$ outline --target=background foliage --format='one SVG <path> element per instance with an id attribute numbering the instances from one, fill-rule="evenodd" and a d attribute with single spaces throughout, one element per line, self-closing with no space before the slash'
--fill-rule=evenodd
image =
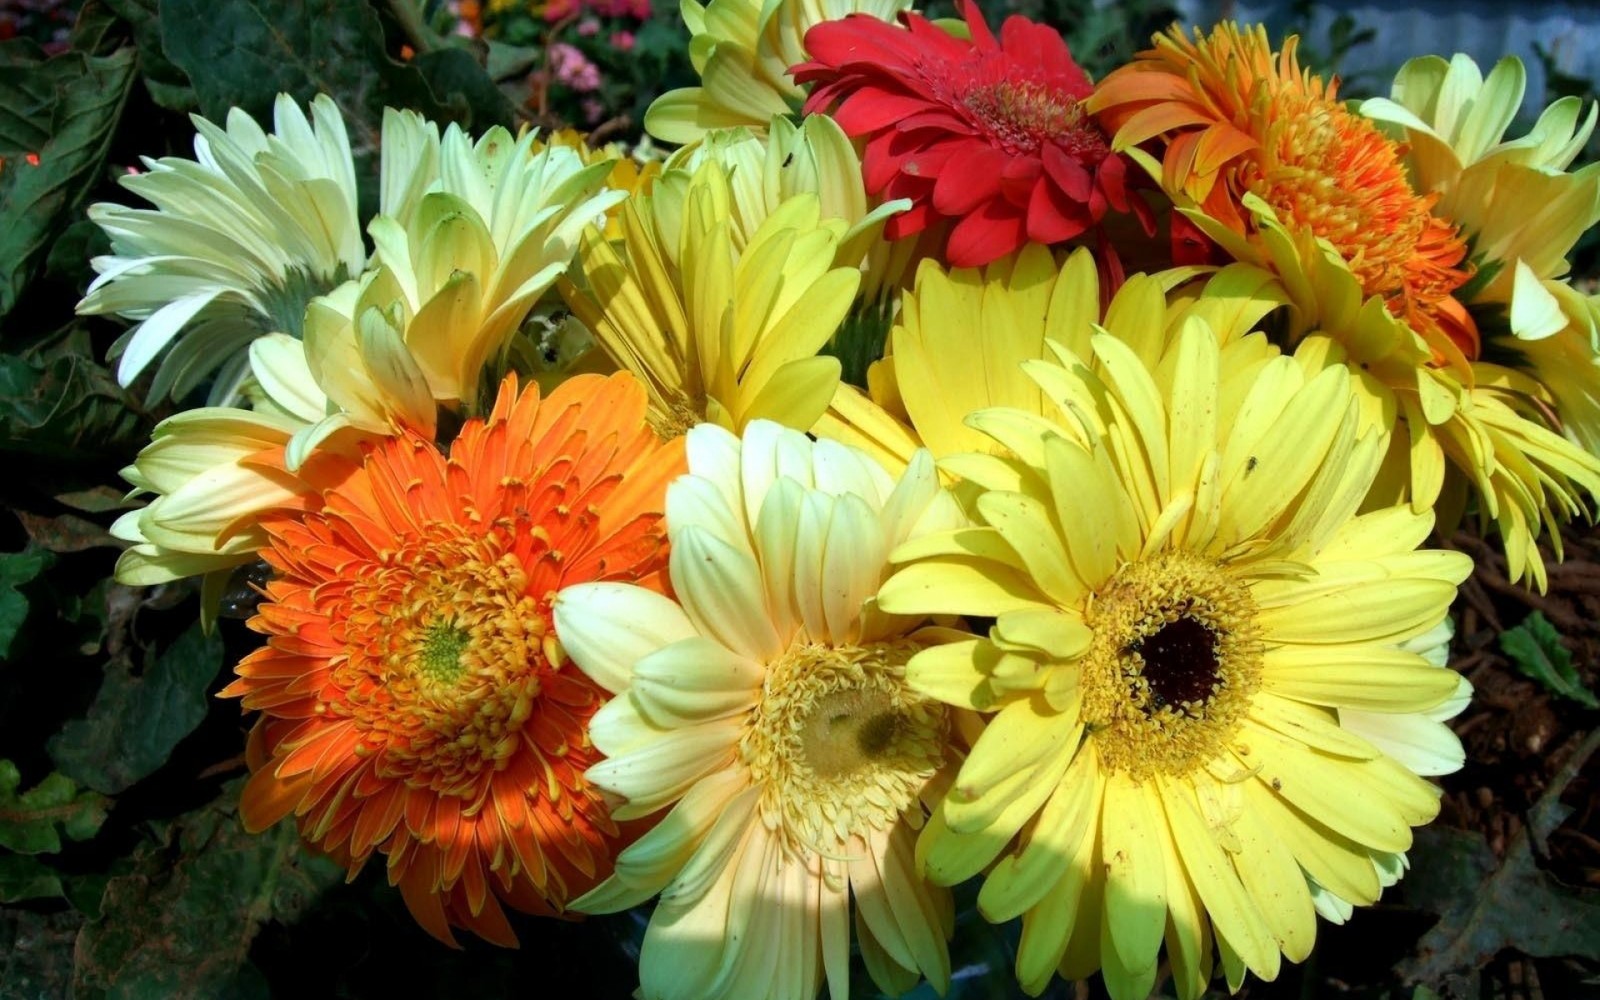
<path id="1" fill-rule="evenodd" d="M 397 104 L 470 127 L 574 124 L 607 139 L 633 139 L 650 96 L 690 79 L 676 10 L 610 1 L 562 0 L 542 5 L 340 0 L 95 0 L 13 4 L 0 11 L 0 427 L 4 516 L 0 518 L 0 998 L 339 997 L 501 995 L 535 988 L 557 996 L 628 997 L 642 920 L 631 914 L 579 924 L 523 921 L 517 953 L 472 943 L 452 953 L 418 931 L 376 865 L 347 885 L 335 865 L 302 851 L 289 825 L 252 838 L 235 817 L 245 728 L 235 703 L 216 700 L 230 664 L 254 644 L 242 625 L 253 598 L 241 580 L 216 636 L 201 634 L 188 587 L 126 588 L 108 578 L 118 547 L 105 528 L 126 505 L 118 473 L 167 410 L 119 387 L 102 362 L 118 326 L 72 314 L 104 239 L 82 216 L 88 202 L 121 199 L 114 180 L 149 156 L 190 153 L 192 112 L 220 120 L 233 105 L 266 119 L 275 93 L 331 93 L 347 117 L 361 172 L 364 214 L 372 210 L 380 109 Z M 1569 997 L 1600 990 L 1600 817 L 1590 761 L 1600 733 L 1594 685 L 1600 629 L 1600 539 L 1574 531 L 1547 598 L 1507 584 L 1500 554 L 1473 537 L 1451 539 L 1480 562 L 1459 603 L 1457 665 L 1475 681 L 1480 698 L 1459 723 L 1471 763 L 1447 782 L 1443 819 L 1421 834 L 1402 889 L 1345 927 L 1324 927 L 1316 956 L 1272 984 L 1250 984 L 1248 997 Z M 1090 71 L 1104 73 L 1174 15 L 1161 0 L 1015 0 L 1014 9 L 1060 26 Z M 954 963 L 962 1000 L 1010 996 L 1014 931 L 985 925 L 963 889 Z M 1352 22 L 1307 47 L 1330 66 L 1370 30 Z M 1551 75 L 1559 92 L 1587 92 L 1587 82 Z M 567 44 L 595 71 L 554 55 Z M 1076 996 L 1085 988 L 1057 982 L 1050 996 Z M 1596 270 L 1586 249 L 1578 270 Z"/>

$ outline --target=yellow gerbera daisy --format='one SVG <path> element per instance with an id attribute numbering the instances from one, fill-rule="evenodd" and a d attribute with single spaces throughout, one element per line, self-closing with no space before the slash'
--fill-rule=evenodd
<path id="1" fill-rule="evenodd" d="M 860 159 L 850 139 L 831 117 L 811 114 L 798 124 L 776 115 L 764 133 L 743 127 L 710 131 L 699 144 L 681 149 L 668 159 L 657 193 L 656 211 L 665 219 L 680 220 L 691 177 L 705 163 L 712 160 L 726 168 L 731 186 L 735 242 L 741 249 L 772 213 L 788 198 L 808 192 L 819 197 L 821 217 L 842 220 L 848 225 L 838 245 L 837 262 L 864 270 L 860 298 L 874 301 L 893 289 L 907 265 L 917 241 L 909 240 L 891 244 L 882 239 L 883 226 L 891 216 L 909 206 L 906 200 L 875 204 L 865 191 Z"/>
<path id="2" fill-rule="evenodd" d="M 1033 245 L 980 269 L 949 269 L 928 258 L 919 264 L 913 289 L 902 295 L 900 313 L 889 335 L 885 357 L 868 370 L 868 393 L 842 384 L 814 431 L 861 448 L 891 468 L 903 467 L 917 447 L 927 447 L 940 461 L 963 452 L 993 452 L 993 441 L 965 422 L 970 413 L 999 405 L 1042 416 L 1052 407 L 1023 369 L 1021 364 L 1049 357 L 1046 342 L 1054 342 L 1086 356 L 1093 331 L 1101 328 L 1143 352 L 1157 351 L 1188 319 L 1203 319 L 1224 343 L 1240 339 L 1284 300 L 1262 277 L 1236 268 L 1214 276 L 1198 299 L 1168 306 L 1167 293 L 1195 276 L 1191 269 L 1132 276 L 1111 294 L 1103 292 L 1094 257 L 1087 248 L 1076 249 L 1062 261 L 1041 245 Z M 1257 337 L 1254 349 L 1266 349 Z"/>
<path id="3" fill-rule="evenodd" d="M 1600 449 L 1600 305 L 1568 284 L 1569 255 L 1579 238 L 1600 220 L 1600 164 L 1567 170 L 1594 132 L 1600 107 L 1591 103 L 1586 116 L 1578 97 L 1562 98 L 1546 108 L 1528 134 L 1510 141 L 1503 137 L 1522 103 L 1526 82 L 1524 66 L 1514 56 L 1500 60 L 1485 78 L 1471 58 L 1459 54 L 1448 61 L 1432 56 L 1411 60 L 1397 74 L 1389 97 L 1361 102 L 1361 114 L 1393 126 L 1406 142 L 1405 162 L 1419 189 L 1436 194 L 1435 214 L 1454 221 L 1470 240 L 1478 277 L 1461 294 L 1479 316 L 1486 356 L 1533 378 L 1529 393 L 1550 399 L 1565 433 L 1594 454 Z"/>
<path id="4" fill-rule="evenodd" d="M 803 102 L 806 91 L 791 80 L 789 69 L 809 59 L 803 44 L 805 34 L 813 25 L 860 13 L 890 22 L 911 3 L 907 0 L 710 0 L 705 5 L 695 0 L 681 0 L 681 12 L 691 34 L 689 56 L 702 85 L 667 92 L 654 101 L 645 115 L 645 129 L 660 141 L 683 144 L 694 142 L 711 129 L 742 126 L 764 129 L 773 116 L 795 113 Z"/>
<path id="5" fill-rule="evenodd" d="M 899 614 L 957 613 L 997 618 L 988 636 L 919 652 L 907 669 L 912 688 L 956 706 L 994 713 L 918 844 L 931 878 L 953 884 L 993 864 L 978 897 L 991 920 L 1024 917 L 1016 973 L 1027 990 L 1038 993 L 1054 972 L 1079 979 L 1099 967 L 1114 998 L 1145 998 L 1154 984 L 1163 941 L 1180 997 L 1199 997 L 1211 976 L 1214 946 L 1235 984 L 1246 968 L 1266 979 L 1309 954 L 1315 933 L 1314 884 L 1351 903 L 1371 903 L 1381 890 L 1375 861 L 1410 847 L 1411 829 L 1436 815 L 1439 792 L 1341 717 L 1349 710 L 1401 717 L 1434 709 L 1456 693 L 1459 676 L 1397 646 L 1439 625 L 1471 561 L 1459 552 L 1415 550 L 1432 528 L 1432 515 L 1397 506 L 1357 516 L 1385 449 L 1381 433 L 1367 432 L 1343 367 L 1310 372 L 1293 357 L 1234 359 L 1203 324 L 1190 324 L 1162 351 L 1095 334 L 1086 357 L 1055 347 L 1060 362 L 1024 365 L 1056 410 L 1053 420 L 1001 407 L 968 418 L 1004 450 L 963 464 L 962 474 L 985 489 L 975 505 L 983 525 L 907 542 L 891 558 L 910 562 L 879 591 L 880 607 Z"/>
<path id="6" fill-rule="evenodd" d="M 1481 330 L 1466 304 L 1490 275 L 1469 259 L 1467 220 L 1442 215 L 1440 191 L 1419 187 L 1400 144 L 1336 99 L 1335 86 L 1299 68 L 1293 38 L 1275 54 L 1262 27 L 1247 31 L 1227 23 L 1191 38 L 1179 28 L 1158 37 L 1154 48 L 1103 80 L 1089 104 L 1188 217 L 1229 255 L 1275 274 L 1293 307 L 1286 342 L 1319 332 L 1337 344 L 1313 349 L 1324 362 L 1350 366 L 1370 414 L 1406 432 L 1395 436 L 1395 453 L 1376 487 L 1375 504 L 1406 498 L 1418 512 L 1439 506 L 1447 524 L 1465 509 L 1469 488 L 1477 493 L 1479 518 L 1498 526 L 1514 577 L 1529 574 L 1542 589 L 1546 576 L 1535 542 L 1542 529 L 1584 511 L 1584 495 L 1600 496 L 1600 460 L 1553 431 L 1536 387 L 1527 378 L 1481 360 Z M 1160 163 L 1135 146 L 1148 143 L 1159 153 Z"/>
<path id="7" fill-rule="evenodd" d="M 594 716 L 590 737 L 609 759 L 588 769 L 588 780 L 624 799 L 614 814 L 618 821 L 648 816 L 671 807 L 650 832 L 617 857 L 615 875 L 572 905 L 588 912 L 620 911 L 660 894 L 639 957 L 644 998 L 811 1000 L 826 981 L 834 998 L 848 995 L 852 899 L 856 935 L 871 978 L 888 993 L 903 993 L 925 975 L 942 993 L 949 985 L 950 897 L 920 877 L 912 857 L 915 835 L 954 755 L 951 712 L 907 688 L 903 665 L 919 648 L 964 634 L 879 612 L 873 596 L 888 570 L 886 554 L 898 544 L 963 522 L 924 452 L 898 481 L 859 451 L 758 420 L 740 438 L 706 424 L 688 432 L 689 474 L 668 488 L 667 509 L 674 601 L 632 585 L 596 584 L 567 587 L 555 599 L 555 630 L 565 652 L 593 679 L 618 695 Z"/>
<path id="8" fill-rule="evenodd" d="M 674 436 L 705 420 L 738 431 L 754 419 L 767 418 L 801 430 L 809 429 L 827 406 L 839 381 L 839 360 L 816 356 L 848 312 L 862 277 L 857 267 L 838 265 L 839 247 L 848 227 L 843 219 L 822 218 L 819 196 L 805 192 L 783 199 L 752 233 L 745 234 L 737 223 L 729 171 L 716 162 L 706 162 L 692 175 L 681 198 L 660 193 L 670 185 L 665 174 L 651 195 L 631 199 L 622 207 L 623 246 L 615 247 L 594 228 L 585 233 L 579 256 L 580 280 L 561 280 L 561 294 L 613 361 L 637 375 L 650 391 L 652 421 L 661 432 Z"/>
<path id="9" fill-rule="evenodd" d="M 570 128 L 564 128 L 544 133 L 535 148 L 558 146 L 570 149 L 577 153 L 585 165 L 607 163 L 611 167 L 603 182 L 608 189 L 624 192 L 628 196 L 648 193 L 663 167 L 662 159 L 640 158 L 643 147 L 636 147 L 632 152 L 620 143 L 608 143 L 599 147 L 590 146 L 582 133 Z M 612 239 L 620 239 L 622 235 L 617 211 L 607 210 L 606 236 Z"/>

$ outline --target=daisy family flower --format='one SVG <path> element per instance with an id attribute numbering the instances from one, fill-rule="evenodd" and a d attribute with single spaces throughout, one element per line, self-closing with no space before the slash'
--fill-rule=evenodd
<path id="1" fill-rule="evenodd" d="M 587 772 L 594 783 L 623 798 L 614 816 L 627 820 L 668 810 L 651 831 L 618 856 L 616 874 L 574 905 L 591 913 L 621 910 L 660 895 L 640 953 L 642 992 L 646 998 L 810 1000 L 826 981 L 832 996 L 848 995 L 851 926 L 873 979 L 885 992 L 903 993 L 925 975 L 942 993 L 950 983 L 946 942 L 953 915 L 949 895 L 925 883 L 912 856 L 915 836 L 944 769 L 955 762 L 950 711 L 907 687 L 904 664 L 919 648 L 961 634 L 879 611 L 874 597 L 894 546 L 961 522 L 959 511 L 939 486 L 930 457 L 922 452 L 898 482 L 859 451 L 756 420 L 739 439 L 720 427 L 702 425 L 688 432 L 688 475 L 670 486 L 667 504 L 673 600 L 639 587 L 601 583 L 569 587 L 555 601 L 556 631 L 569 655 L 598 683 L 617 694 L 591 723 L 594 742 L 609 758 Z"/>
<path id="2" fill-rule="evenodd" d="M 110 236 L 111 253 L 91 261 L 98 274 L 77 310 L 84 315 L 114 314 L 137 322 L 116 345 L 118 379 L 128 385 L 169 347 L 152 388 L 153 396 L 184 397 L 222 367 L 211 394 L 212 402 L 226 402 L 244 365 L 244 351 L 254 338 L 274 330 L 299 335 L 306 300 L 361 271 L 366 255 L 358 220 L 355 172 L 345 124 L 332 98 L 322 94 L 310 103 L 310 118 L 288 95 L 279 95 L 274 107 L 275 130 L 269 135 L 242 109 L 231 110 L 224 129 L 196 115 L 195 160 L 172 157 L 144 161 L 145 171 L 121 176 L 118 183 L 155 206 L 144 210 L 105 202 L 90 207 L 88 216 Z"/>
<path id="3" fill-rule="evenodd" d="M 1600 304 L 1570 286 L 1568 257 L 1578 240 L 1600 220 L 1600 166 L 1568 169 L 1593 135 L 1600 107 L 1591 103 L 1585 114 L 1580 98 L 1564 97 L 1544 109 L 1528 134 L 1510 140 L 1504 136 L 1523 100 L 1527 76 L 1520 60 L 1506 56 L 1486 76 L 1470 58 L 1459 54 L 1448 61 L 1432 56 L 1410 60 L 1397 74 L 1389 97 L 1361 102 L 1360 113 L 1397 130 L 1405 138 L 1407 168 L 1419 188 L 1436 194 L 1435 214 L 1455 221 L 1472 246 L 1478 273 L 1463 293 L 1469 305 L 1483 320 L 1484 356 L 1532 378 L 1535 385 L 1518 387 L 1554 406 L 1564 432 L 1592 454 L 1600 448 Z"/>
<path id="4" fill-rule="evenodd" d="M 1478 312 L 1467 307 L 1494 271 L 1514 262 L 1482 256 L 1495 249 L 1464 226 L 1481 208 L 1454 218 L 1441 209 L 1442 189 L 1419 188 L 1403 146 L 1337 98 L 1336 87 L 1298 66 L 1293 38 L 1274 54 L 1263 28 L 1244 30 L 1225 24 L 1192 38 L 1178 28 L 1156 38 L 1156 46 L 1103 80 L 1088 103 L 1122 147 L 1141 159 L 1186 216 L 1228 255 L 1274 274 L 1293 305 L 1288 340 L 1325 338 L 1309 349 L 1323 362 L 1350 368 L 1370 419 L 1396 429 L 1392 458 L 1373 488 L 1380 502 L 1407 499 L 1418 513 L 1442 504 L 1443 521 L 1453 524 L 1475 492 L 1481 520 L 1496 527 L 1505 543 L 1513 577 L 1530 576 L 1541 589 L 1546 580 L 1536 536 L 1585 509 L 1585 497 L 1600 497 L 1600 459 L 1561 436 L 1536 388 L 1486 363 Z M 1523 179 L 1508 173 L 1506 185 L 1476 185 L 1472 200 L 1500 202 L 1527 220 L 1531 232 L 1550 235 L 1562 228 L 1533 210 Z M 1479 105 L 1486 121 L 1498 115 L 1490 101 Z M 1565 145 L 1551 125 L 1548 146 Z M 1479 125 L 1463 148 L 1481 142 Z M 1134 147 L 1154 149 L 1159 162 Z"/>
<path id="5" fill-rule="evenodd" d="M 622 210 L 623 245 L 616 247 L 593 229 L 584 236 L 575 278 L 561 282 L 562 295 L 607 354 L 646 383 L 652 396 L 651 419 L 664 434 L 679 435 L 704 420 L 738 431 L 755 419 L 771 419 L 798 429 L 809 429 L 826 408 L 839 382 L 839 360 L 817 355 L 851 307 L 862 275 L 855 265 L 839 266 L 839 246 L 848 228 L 844 220 L 822 218 L 819 196 L 807 192 L 783 199 L 750 235 L 736 223 L 730 173 L 715 161 L 696 169 L 679 197 L 662 193 L 673 183 L 664 173 L 651 195 L 630 200 Z"/>
<path id="6" fill-rule="evenodd" d="M 1224 348 L 1204 323 L 1191 322 L 1155 352 L 1097 333 L 1084 356 L 1056 347 L 1057 360 L 1023 366 L 1057 410 L 1052 419 L 996 407 L 968 419 L 1003 448 L 965 462 L 962 473 L 984 490 L 975 503 L 982 525 L 908 541 L 890 556 L 908 564 L 879 591 L 879 608 L 892 613 L 994 616 L 989 635 L 923 650 L 906 668 L 911 688 L 957 707 L 994 713 L 918 842 L 918 855 L 935 881 L 953 884 L 988 868 L 978 906 L 992 921 L 1023 917 L 1016 974 L 1036 994 L 1055 973 L 1080 979 L 1098 968 L 1118 1000 L 1148 996 L 1164 949 L 1181 998 L 1203 994 L 1218 953 L 1233 987 L 1247 969 L 1266 979 L 1311 952 L 1318 899 L 1370 904 L 1417 827 L 1437 814 L 1439 792 L 1380 744 L 1456 696 L 1459 676 L 1398 645 L 1439 626 L 1471 562 L 1458 552 L 1417 550 L 1434 519 L 1399 506 L 1358 514 L 1384 450 L 1380 435 L 1364 433 L 1345 369 L 1312 370 L 1248 337 Z M 1460 756 L 1448 730 L 1428 737 Z"/>
<path id="7" fill-rule="evenodd" d="M 849 135 L 865 140 L 864 175 L 869 193 L 888 199 L 908 198 L 913 207 L 889 221 L 884 234 L 894 241 L 941 222 L 950 226 L 943 257 L 953 267 L 981 266 L 1018 249 L 1026 242 L 1059 243 L 1085 234 L 1110 211 L 1137 212 L 1148 227 L 1154 222 L 1147 204 L 1129 192 L 1125 164 L 1083 106 L 1093 88 L 1056 31 L 1017 15 L 1007 18 L 997 39 L 972 0 L 964 0 L 962 8 L 971 39 L 958 38 L 915 13 L 905 13 L 903 27 L 863 16 L 818 24 L 805 37 L 811 60 L 794 68 L 796 82 L 816 85 L 805 104 L 806 112 L 829 111 Z"/>
<path id="8" fill-rule="evenodd" d="M 789 76 L 791 68 L 809 58 L 804 41 L 811 27 L 855 14 L 886 22 L 911 4 L 906 0 L 739 0 L 681 0 L 682 15 L 690 33 L 689 57 L 701 81 L 699 86 L 669 91 L 656 99 L 645 114 L 645 129 L 664 143 L 692 144 L 712 129 L 743 126 L 764 129 L 774 115 L 788 115 L 805 100 L 805 89 Z"/>
<path id="9" fill-rule="evenodd" d="M 274 571 L 253 626 L 267 643 L 242 661 L 224 694 L 261 713 L 249 743 L 252 772 L 240 805 L 245 824 L 257 831 L 293 815 L 305 840 L 357 870 L 376 852 L 386 856 L 389 876 L 424 929 L 453 944 L 452 924 L 504 945 L 516 943 L 501 906 L 551 915 L 607 875 L 621 835 L 600 794 L 582 775 L 599 760 L 584 728 L 606 695 L 569 663 L 551 625 L 551 602 L 559 588 L 582 581 L 619 581 L 659 590 L 665 562 L 661 509 L 666 483 L 682 470 L 682 444 L 662 442 L 644 422 L 646 398 L 638 383 L 625 375 L 576 377 L 545 398 L 507 378 L 487 419 L 468 419 L 447 458 L 431 441 L 410 433 L 382 440 L 341 484 L 322 493 L 310 513 L 264 518 L 264 556 Z"/>

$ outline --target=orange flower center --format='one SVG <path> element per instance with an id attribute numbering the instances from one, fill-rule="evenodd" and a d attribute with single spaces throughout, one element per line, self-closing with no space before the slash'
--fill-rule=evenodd
<path id="1" fill-rule="evenodd" d="M 545 645 L 554 643 L 546 606 L 527 593 L 528 580 L 522 562 L 506 549 L 498 534 L 474 537 L 455 524 L 433 523 L 399 549 L 380 552 L 371 571 L 352 582 L 344 640 L 347 657 L 332 668 L 333 682 L 347 692 L 341 703 L 368 737 L 367 745 L 381 747 L 378 774 L 453 795 L 473 796 L 485 771 L 503 767 L 519 746 L 541 688 L 540 673 L 551 668 Z"/>
<path id="2" fill-rule="evenodd" d="M 1452 225 L 1430 214 L 1433 200 L 1413 192 L 1402 162 L 1402 150 L 1370 122 L 1349 112 L 1345 107 L 1316 93 L 1300 93 L 1284 88 L 1275 95 L 1275 117 L 1262 144 L 1263 156 L 1248 166 L 1242 179 L 1247 189 L 1267 202 L 1287 224 L 1302 226 L 1334 245 L 1368 294 L 1382 297 L 1395 314 L 1431 327 L 1453 323 L 1452 294 L 1470 278 L 1466 245 Z"/>

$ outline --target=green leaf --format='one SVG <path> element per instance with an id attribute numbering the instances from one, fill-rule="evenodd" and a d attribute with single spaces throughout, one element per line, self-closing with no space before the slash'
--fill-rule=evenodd
<path id="1" fill-rule="evenodd" d="M 162 46 L 158 0 L 104 0 L 107 7 L 130 26 L 139 55 L 140 78 L 151 98 L 161 107 L 180 112 L 193 112 L 199 109 L 198 99 L 185 74 L 167 56 Z"/>
<path id="2" fill-rule="evenodd" d="M 18 588 L 38 578 L 55 560 L 54 554 L 31 545 L 26 550 L 14 553 L 0 553 L 0 661 L 9 657 L 12 643 L 26 620 L 30 607 L 28 599 Z"/>
<path id="3" fill-rule="evenodd" d="M 1590 708 L 1600 707 L 1600 702 L 1585 686 L 1578 676 L 1570 653 L 1562 643 L 1562 636 L 1540 611 L 1535 610 L 1518 626 L 1500 634 L 1499 643 L 1501 650 L 1509 656 L 1524 675 L 1537 681 L 1553 694 L 1570 699 Z"/>
<path id="4" fill-rule="evenodd" d="M 1568 759 L 1529 814 L 1527 823 L 1510 841 L 1499 863 L 1481 833 L 1435 828 L 1419 830 L 1410 857 L 1411 872 L 1402 884 L 1406 901 L 1414 907 L 1441 915 L 1438 923 L 1417 942 L 1414 955 L 1396 967 L 1406 982 L 1436 983 L 1460 971 L 1480 968 L 1507 947 L 1533 957 L 1571 956 L 1600 961 L 1600 892 L 1565 886 L 1539 867 L 1534 853 L 1572 812 L 1559 798 L 1600 743 L 1600 731 L 1594 731 Z"/>
<path id="5" fill-rule="evenodd" d="M 29 42 L 9 42 L 0 49 L 0 103 L 8 112 L 0 117 L 0 155 L 7 158 L 6 168 L 0 171 L 0 317 L 11 311 L 41 256 L 99 178 L 109 145 L 134 75 L 135 52 L 129 47 L 104 58 L 69 52 L 48 60 Z M 37 165 L 29 165 L 28 154 L 37 154 Z"/>
<path id="6" fill-rule="evenodd" d="M 285 91 L 303 104 L 320 92 L 331 95 L 345 118 L 353 150 L 366 176 L 373 177 L 383 106 L 408 107 L 436 120 L 453 120 L 477 131 L 505 121 L 510 107 L 503 97 L 489 94 L 494 85 L 467 52 L 440 49 L 413 64 L 392 59 L 385 50 L 382 24 L 370 4 L 351 0 L 159 0 L 163 51 L 188 75 L 205 116 L 219 122 L 231 107 L 238 106 L 260 121 L 269 120 L 275 95 Z"/>
<path id="7" fill-rule="evenodd" d="M 201 724 L 209 708 L 207 689 L 222 666 L 223 646 L 219 635 L 205 635 L 197 622 L 159 656 L 149 656 L 141 675 L 135 676 L 125 662 L 110 661 L 103 683 L 85 719 L 70 722 L 48 743 L 49 754 L 63 773 L 89 787 L 108 794 L 119 793 L 160 768 L 181 740 Z"/>
<path id="8" fill-rule="evenodd" d="M 34 899 L 62 897 L 63 885 L 56 871 L 33 857 L 13 854 L 0 854 L 0 903 L 11 903 Z"/>
<path id="9" fill-rule="evenodd" d="M 58 462 L 88 462 L 98 458 L 123 458 L 143 442 L 152 420 L 106 368 L 95 361 L 87 331 L 75 326 L 61 341 L 23 356 L 0 354 L 0 453 L 20 453 Z"/>
<path id="10" fill-rule="evenodd" d="M 327 859 L 311 856 L 302 849 L 293 823 L 283 823 L 258 836 L 244 832 L 235 809 L 242 782 L 233 782 L 216 801 L 183 816 L 159 831 L 159 840 L 136 851 L 133 871 L 108 881 L 99 917 L 86 924 L 79 938 L 72 993 L 80 997 L 115 988 L 114 996 L 128 998 L 208 997 L 231 995 L 252 972 L 246 964 L 251 941 L 268 920 L 292 921 L 326 888 L 342 879 L 342 868 Z"/>
<path id="11" fill-rule="evenodd" d="M 92 792 L 79 792 L 77 786 L 66 776 L 54 772 L 26 793 L 17 794 L 21 784 L 20 772 L 11 761 L 0 759 L 0 846 L 21 854 L 55 853 L 61 850 L 61 833 L 76 842 L 92 838 L 105 819 L 109 805 L 106 799 Z"/>
<path id="12" fill-rule="evenodd" d="M 65 996 L 65 985 L 71 980 L 75 943 L 84 918 L 72 912 L 42 914 L 15 908 L 0 908 L 0 1000 L 40 1000 Z"/>

